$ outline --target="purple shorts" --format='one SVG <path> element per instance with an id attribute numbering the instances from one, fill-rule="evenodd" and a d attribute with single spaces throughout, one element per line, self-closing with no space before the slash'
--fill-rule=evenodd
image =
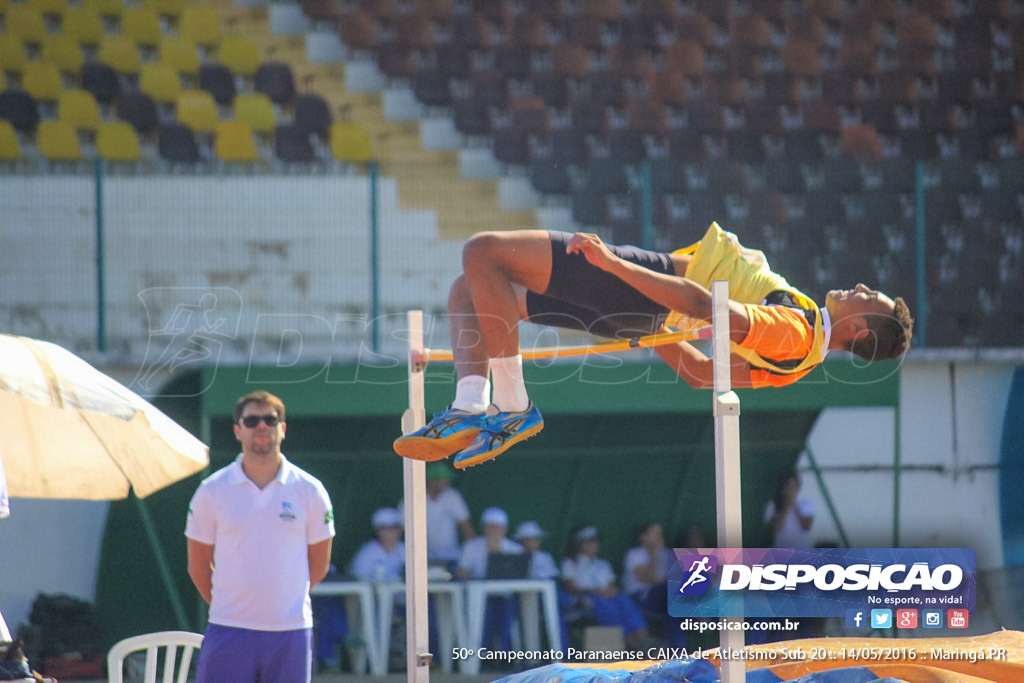
<path id="1" fill-rule="evenodd" d="M 207 625 L 204 640 L 198 658 L 196 683 L 310 683 L 312 675 L 312 628 L 287 631 L 262 631 L 211 624 Z"/>

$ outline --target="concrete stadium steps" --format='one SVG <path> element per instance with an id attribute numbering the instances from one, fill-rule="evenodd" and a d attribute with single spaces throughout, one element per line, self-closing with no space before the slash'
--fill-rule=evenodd
<path id="1" fill-rule="evenodd" d="M 429 209 L 438 212 L 439 239 L 461 241 L 478 231 L 537 228 L 538 222 L 535 210 L 507 211 L 499 207 L 498 181 L 463 179 L 459 171 L 459 154 L 455 151 L 424 150 L 421 140 L 419 123 L 414 121 L 389 121 L 384 118 L 382 93 L 351 93 L 345 89 L 345 66 L 341 64 L 310 64 L 306 57 L 306 39 L 304 35 L 272 35 L 270 30 L 267 7 L 234 7 L 229 0 L 214 0 L 219 11 L 224 35 L 248 36 L 255 42 L 264 60 L 284 61 L 292 65 L 297 92 L 314 92 L 327 100 L 335 120 L 357 123 L 368 129 L 375 154 L 380 160 L 381 172 L 398 180 L 400 206 L 404 209 Z"/>

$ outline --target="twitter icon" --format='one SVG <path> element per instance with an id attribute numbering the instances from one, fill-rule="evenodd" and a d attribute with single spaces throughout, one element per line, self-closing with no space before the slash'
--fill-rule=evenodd
<path id="1" fill-rule="evenodd" d="M 885 629 L 892 628 L 892 613 L 890 609 L 872 609 L 870 614 L 871 620 L 871 627 L 876 628 Z"/>

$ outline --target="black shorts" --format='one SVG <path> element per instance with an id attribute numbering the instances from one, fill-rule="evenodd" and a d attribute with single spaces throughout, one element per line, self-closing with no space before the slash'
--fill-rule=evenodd
<path id="1" fill-rule="evenodd" d="M 618 278 L 590 264 L 582 254 L 566 254 L 566 247 L 573 234 L 565 232 L 551 231 L 552 269 L 548 290 L 542 295 L 529 290 L 525 301 L 530 322 L 545 325 L 580 330 L 608 338 L 626 338 L 654 333 L 664 322 L 669 312 L 668 308 L 651 300 Z M 667 253 L 648 251 L 636 247 L 608 245 L 613 253 L 630 262 L 659 273 L 674 275 L 674 267 Z"/>

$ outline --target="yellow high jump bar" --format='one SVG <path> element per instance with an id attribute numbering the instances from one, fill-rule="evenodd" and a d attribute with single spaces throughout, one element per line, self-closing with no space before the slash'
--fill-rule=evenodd
<path id="1" fill-rule="evenodd" d="M 523 349 L 521 353 L 523 359 L 540 359 L 562 357 L 573 357 L 594 354 L 609 353 L 661 346 L 682 341 L 692 341 L 712 338 L 712 328 L 709 324 L 700 327 L 610 341 L 584 346 L 552 346 Z M 425 348 L 414 354 L 413 360 L 422 366 L 431 361 L 451 362 L 455 359 L 452 349 L 435 349 Z"/>

